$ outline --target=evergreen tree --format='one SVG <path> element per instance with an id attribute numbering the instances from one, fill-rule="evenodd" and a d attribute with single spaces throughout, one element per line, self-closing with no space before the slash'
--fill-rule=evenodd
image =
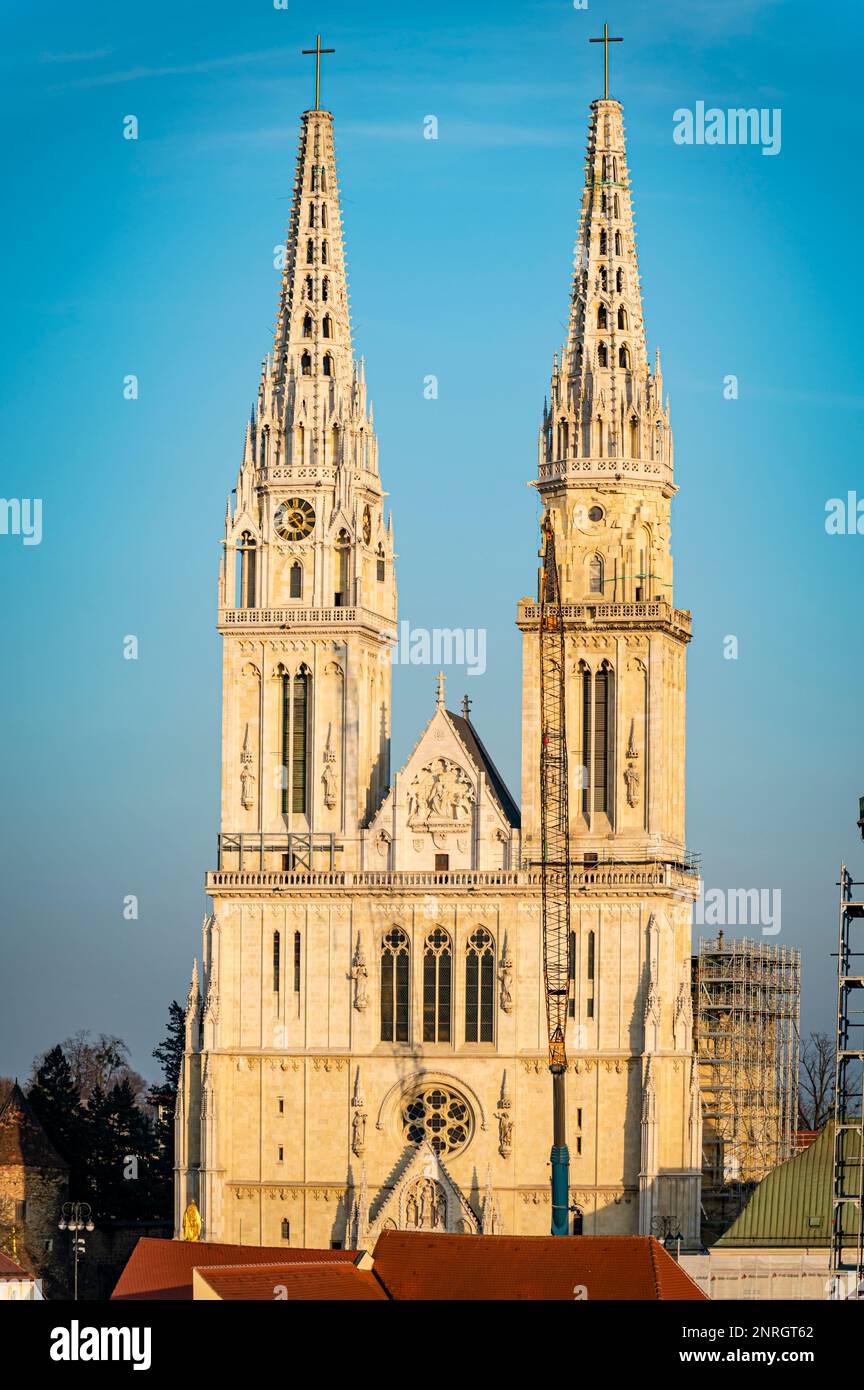
<path id="1" fill-rule="evenodd" d="M 43 1125 L 50 1139 L 70 1168 L 70 1199 L 86 1198 L 87 1181 L 86 1176 L 88 1140 L 87 1118 L 68 1062 L 59 1044 L 47 1053 L 35 1073 L 28 1095 L 28 1100 L 34 1112 Z"/>
<path id="2" fill-rule="evenodd" d="M 170 1006 L 167 1032 L 164 1041 L 154 1050 L 153 1055 L 160 1063 L 163 1075 L 163 1082 L 151 1087 L 148 1097 L 149 1104 L 156 1109 L 154 1170 L 152 1176 L 152 1191 L 159 1213 L 170 1219 L 173 1206 L 174 1127 L 179 1080 L 185 1045 L 185 1010 L 175 999 Z"/>

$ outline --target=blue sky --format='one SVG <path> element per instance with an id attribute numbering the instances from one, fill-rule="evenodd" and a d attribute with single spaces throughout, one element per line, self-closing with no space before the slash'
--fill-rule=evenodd
<path id="1" fill-rule="evenodd" d="M 337 55 L 325 61 L 324 100 L 335 114 L 357 350 L 365 354 L 399 556 L 400 614 L 414 625 L 488 629 L 488 674 L 448 682 L 453 705 L 467 686 L 483 737 L 518 793 L 520 654 L 514 604 L 532 588 L 537 546 L 536 431 L 554 350 L 563 334 L 589 102 L 600 92 L 601 52 L 585 42 L 608 22 L 626 41 L 612 51 L 612 91 L 625 105 L 650 350 L 660 346 L 675 435 L 678 494 L 673 510 L 677 605 L 694 611 L 688 710 L 688 841 L 703 853 L 706 886 L 782 889 L 782 942 L 804 949 L 803 1026 L 832 1026 L 836 875 L 841 856 L 864 878 L 864 853 L 854 825 L 864 772 L 859 751 L 862 663 L 859 636 L 864 535 L 826 536 L 825 501 L 864 488 L 858 313 L 860 5 L 842 0 L 814 9 L 791 0 L 675 0 L 465 5 L 255 3 L 60 5 L 8 5 L 1 67 L 4 128 L 2 495 L 43 499 L 42 545 L 1 535 L 4 760 L 0 1073 L 27 1074 L 33 1054 L 80 1027 L 121 1033 L 146 1071 L 172 996 L 183 996 L 204 910 L 203 875 L 215 857 L 220 659 L 214 627 L 218 541 L 262 357 L 270 345 L 277 287 L 272 248 L 284 237 L 300 113 L 312 97 L 312 63 L 298 54 L 320 30 Z M 782 109 L 782 150 L 773 158 L 752 147 L 676 145 L 672 112 L 697 105 Z M 400 666 L 395 675 L 394 760 L 402 760 L 433 705 L 434 673 Z M 139 661 L 123 661 L 124 635 L 139 637 Z M 140 377 L 139 400 L 122 398 L 127 373 Z M 125 895 L 139 896 L 139 920 L 123 920 Z M 421 138 L 426 115 L 439 118 L 439 140 Z M 126 115 L 139 118 L 139 140 L 121 138 Z M 423 378 L 438 375 L 439 400 L 424 400 Z M 739 399 L 723 399 L 726 375 L 739 377 Z M 723 659 L 727 634 L 739 638 L 738 660 Z"/>

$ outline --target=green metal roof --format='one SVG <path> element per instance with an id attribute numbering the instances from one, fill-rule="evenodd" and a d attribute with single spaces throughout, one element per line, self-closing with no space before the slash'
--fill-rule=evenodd
<path id="1" fill-rule="evenodd" d="M 826 1246 L 830 1244 L 833 1176 L 833 1151 L 834 1127 L 831 1121 L 809 1148 L 772 1170 L 759 1184 L 736 1220 L 715 1244 L 714 1248 Z M 857 1136 L 850 1132 L 846 1137 L 846 1151 L 850 1157 L 858 1154 Z"/>

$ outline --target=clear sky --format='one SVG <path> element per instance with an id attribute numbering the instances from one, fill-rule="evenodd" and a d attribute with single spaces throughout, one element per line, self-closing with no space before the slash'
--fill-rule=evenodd
<path id="1" fill-rule="evenodd" d="M 675 603 L 694 612 L 688 703 L 688 842 L 703 853 L 706 887 L 782 889 L 782 942 L 804 949 L 803 1025 L 833 1028 L 837 867 L 843 856 L 864 879 L 864 851 L 854 824 L 864 776 L 860 747 L 862 535 L 826 535 L 825 502 L 863 488 L 860 325 L 860 0 L 627 0 L 425 5 L 248 1 L 46 4 L 6 4 L 3 56 L 2 495 L 43 500 L 42 544 L 1 535 L 3 763 L 0 1072 L 27 1075 L 33 1054 L 81 1027 L 124 1035 L 147 1074 L 172 996 L 184 997 L 204 910 L 203 873 L 214 864 L 218 782 L 219 656 L 214 626 L 219 538 L 263 355 L 271 345 L 277 286 L 272 250 L 285 234 L 300 113 L 312 100 L 312 63 L 299 55 L 319 30 L 337 55 L 325 60 L 324 101 L 335 113 L 357 352 L 364 352 L 399 551 L 400 615 L 415 626 L 486 628 L 489 666 L 483 677 L 450 672 L 451 705 L 468 689 L 480 732 L 518 795 L 520 660 L 515 601 L 533 588 L 537 546 L 536 433 L 553 353 L 565 328 L 589 100 L 602 93 L 600 49 L 586 43 L 610 21 L 613 94 L 624 102 L 650 350 L 660 346 L 676 444 Z M 782 148 L 675 144 L 673 112 L 705 106 L 781 109 Z M 406 755 L 434 704 L 434 672 L 399 666 L 394 689 L 394 763 Z M 123 400 L 123 378 L 138 375 L 139 400 Z M 139 638 L 139 660 L 123 660 L 124 636 Z M 124 921 L 123 898 L 139 897 L 139 920 Z M 422 139 L 425 116 L 438 117 L 439 140 Z M 423 399 L 427 374 L 439 377 L 438 401 Z M 122 138 L 127 115 L 139 119 L 138 141 Z M 727 375 L 738 376 L 738 400 L 723 399 Z M 738 660 L 724 659 L 726 636 L 738 638 Z"/>

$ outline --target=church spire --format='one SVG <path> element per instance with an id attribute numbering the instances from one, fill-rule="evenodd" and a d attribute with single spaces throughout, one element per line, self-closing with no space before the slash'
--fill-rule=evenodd
<path id="1" fill-rule="evenodd" d="M 573 471 L 570 463 L 580 460 L 580 474 L 620 472 L 622 467 L 607 460 L 647 461 L 661 466 L 647 471 L 671 482 L 672 443 L 659 375 L 652 375 L 648 360 L 622 106 L 616 99 L 604 98 L 592 102 L 579 230 L 572 286 L 567 343 L 553 365 L 550 404 L 544 412 L 540 441 L 540 483 L 564 478 Z"/>

